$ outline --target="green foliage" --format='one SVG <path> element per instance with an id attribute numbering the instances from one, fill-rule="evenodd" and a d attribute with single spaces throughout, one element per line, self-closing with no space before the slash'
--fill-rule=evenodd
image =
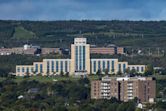
<path id="1" fill-rule="evenodd" d="M 0 110 L 11 111 L 9 110 L 16 111 L 25 111 L 34 110 L 41 111 L 39 110 L 52 111 L 94 111 L 92 110 L 99 111 L 109 111 L 111 110 L 118 111 L 120 110 L 115 110 L 120 108 L 123 103 L 122 108 L 124 107 L 127 109 L 133 109 L 134 105 L 134 101 L 125 103 L 120 102 L 115 98 L 110 99 L 112 100 L 90 100 L 90 83 L 89 79 L 85 78 L 81 78 L 73 81 L 69 80 L 53 82 L 41 82 L 34 80 L 29 80 L 29 78 L 27 78 L 22 80 L 22 81 L 18 83 L 14 82 L 14 79 L 7 79 L 0 82 L 0 88 L 1 86 L 0 95 Z M 29 90 L 34 88 L 38 88 L 37 92 L 29 92 Z M 17 98 L 21 95 L 23 95 L 23 98 L 19 99 Z M 129 107 L 133 106 L 132 108 Z M 127 110 L 130 111 L 132 110 Z"/>
<path id="2" fill-rule="evenodd" d="M 17 27 L 16 26 L 15 31 L 13 35 L 13 39 L 15 39 L 22 40 L 20 39 L 27 40 L 36 38 L 36 35 L 32 32 L 27 30 L 22 27 Z"/>
<path id="3" fill-rule="evenodd" d="M 151 65 L 147 65 L 145 73 L 145 76 L 152 75 L 154 73 L 153 66 Z"/>
<path id="4" fill-rule="evenodd" d="M 73 38 L 78 35 L 80 31 L 82 32 L 83 36 L 87 37 L 89 42 L 92 44 L 97 44 L 100 46 L 104 44 L 116 44 L 122 46 L 126 46 L 134 48 L 135 47 L 155 47 L 166 48 L 165 43 L 166 45 L 166 41 L 165 37 L 166 35 L 165 28 L 166 22 L 164 21 L 148 21 L 150 22 L 144 21 L 46 21 L 2 21 L 1 19 L 0 24 L 0 46 L 5 46 L 9 47 L 16 46 L 22 46 L 26 41 L 27 43 L 27 39 L 30 39 L 29 42 L 43 46 L 52 47 L 69 47 L 72 42 L 73 42 Z M 18 34 L 18 39 L 22 39 L 19 42 L 17 39 L 13 40 L 13 34 L 15 34 L 15 29 L 19 28 L 18 27 L 24 27 L 18 29 L 21 30 Z M 31 36 L 34 35 L 36 36 Z"/>
<path id="5" fill-rule="evenodd" d="M 165 108 L 166 110 L 166 102 L 158 102 L 157 104 L 157 108 L 161 110 L 162 111 L 164 111 Z M 162 109 L 163 109 L 164 110 L 162 110 Z"/>

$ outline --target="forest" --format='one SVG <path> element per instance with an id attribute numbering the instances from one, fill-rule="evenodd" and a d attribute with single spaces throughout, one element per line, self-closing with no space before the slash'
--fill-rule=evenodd
<path id="1" fill-rule="evenodd" d="M 116 20 L 112 21 L 88 21 L 90 20 L 76 21 L 73 20 L 69 21 L 17 21 L 5 20 L 1 20 L 0 23 L 0 46 L 3 47 L 10 47 L 21 46 L 26 43 L 29 43 L 35 45 L 39 45 L 45 47 L 69 47 L 72 42 L 73 42 L 73 38 L 78 36 L 81 34 L 85 37 L 87 37 L 88 41 L 90 44 L 94 44 L 100 46 L 106 46 L 110 44 L 115 44 L 119 46 L 141 48 L 151 47 L 153 48 L 158 47 L 164 49 L 166 48 L 165 43 L 166 45 L 166 22 L 164 21 L 120 21 Z"/>

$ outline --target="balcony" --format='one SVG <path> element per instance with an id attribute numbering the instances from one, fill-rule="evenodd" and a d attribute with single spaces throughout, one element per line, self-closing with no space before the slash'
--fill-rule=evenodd
<path id="1" fill-rule="evenodd" d="M 126 89 L 131 90 L 133 89 L 133 87 L 129 87 Z"/>

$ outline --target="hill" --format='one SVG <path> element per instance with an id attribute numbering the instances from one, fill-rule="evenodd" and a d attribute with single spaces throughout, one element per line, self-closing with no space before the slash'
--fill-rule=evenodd
<path id="1" fill-rule="evenodd" d="M 69 47 L 69 45 L 73 42 L 73 38 L 78 35 L 81 31 L 84 36 L 88 38 L 88 42 L 92 44 L 105 45 L 112 44 L 116 44 L 120 46 L 131 47 L 139 48 L 142 47 L 158 47 L 166 49 L 166 21 L 5 21 L 1 20 L 0 23 L 0 46 L 5 46 L 9 47 L 16 46 L 21 46 L 28 41 L 31 43 L 43 46 L 50 47 Z M 18 37 L 12 37 L 16 35 L 16 33 Z M 26 34 L 31 34 L 29 35 Z M 19 37 L 19 42 L 18 40 Z"/>

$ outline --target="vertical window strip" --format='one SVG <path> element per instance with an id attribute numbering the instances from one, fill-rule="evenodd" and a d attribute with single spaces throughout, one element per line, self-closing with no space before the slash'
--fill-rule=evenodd
<path id="1" fill-rule="evenodd" d="M 59 65 L 58 61 L 56 61 L 56 62 L 56 72 L 59 72 L 59 67 L 58 69 Z"/>
<path id="2" fill-rule="evenodd" d="M 110 71 L 110 61 L 107 61 L 107 67 L 109 73 Z"/>

